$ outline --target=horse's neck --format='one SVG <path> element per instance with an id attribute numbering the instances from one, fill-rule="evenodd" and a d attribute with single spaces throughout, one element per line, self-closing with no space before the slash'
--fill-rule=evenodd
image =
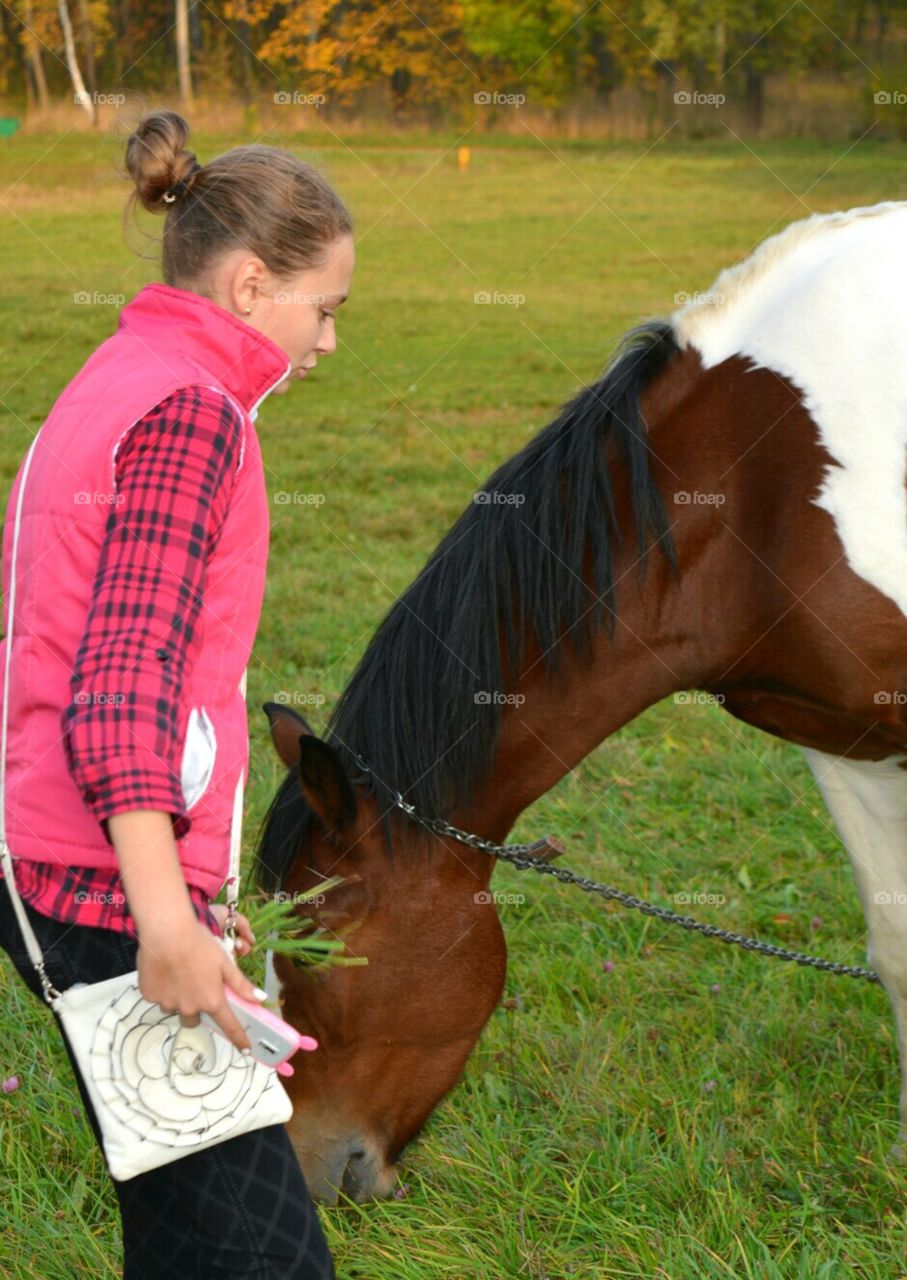
<path id="1" fill-rule="evenodd" d="M 619 611 L 613 639 L 603 632 L 593 645 L 591 662 L 584 666 L 565 653 L 567 669 L 565 682 L 546 677 L 537 655 L 529 661 L 515 686 L 522 703 L 505 706 L 494 763 L 487 783 L 470 812 L 454 815 L 454 821 L 489 838 L 502 840 L 522 810 L 547 791 L 607 737 L 651 705 L 676 690 L 699 683 L 690 673 L 690 656 L 676 640 L 655 632 L 638 601 L 631 605 L 630 599 L 637 594 L 632 585 L 623 593 L 628 599 Z"/>
<path id="2" fill-rule="evenodd" d="M 508 683 L 525 701 L 504 707 L 495 759 L 487 782 L 471 809 L 454 815 L 454 821 L 493 839 L 503 839 L 521 812 L 559 780 L 601 742 L 648 707 L 675 691 L 705 686 L 732 661 L 746 618 L 745 564 L 721 586 L 722 598 L 717 598 L 713 563 L 704 551 L 711 540 L 727 537 L 722 522 L 729 509 L 676 502 L 676 491 L 716 486 L 727 461 L 718 454 L 711 459 L 694 450 L 697 483 L 689 484 L 691 465 L 689 435 L 677 427 L 676 404 L 692 398 L 702 373 L 697 357 L 682 358 L 677 367 L 649 390 L 645 409 L 655 453 L 654 465 L 677 552 L 680 573 L 674 578 L 660 547 L 650 548 L 640 577 L 639 552 L 631 532 L 615 550 L 615 622 L 612 634 L 604 627 L 594 639 L 589 663 L 581 665 L 567 643 L 563 652 L 565 681 L 547 675 L 538 649 L 532 650 Z M 621 528 L 631 530 L 632 520 L 625 480 L 616 474 L 614 500 Z M 589 605 L 596 599 L 590 588 Z"/>

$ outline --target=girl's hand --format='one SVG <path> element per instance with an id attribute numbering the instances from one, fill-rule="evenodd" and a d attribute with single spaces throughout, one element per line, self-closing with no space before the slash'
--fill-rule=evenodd
<path id="1" fill-rule="evenodd" d="M 255 1000 L 255 987 L 243 974 L 207 925 L 193 915 L 188 922 L 165 915 L 140 933 L 136 962 L 141 994 L 149 1001 L 159 1004 L 164 1013 L 177 1013 L 184 1026 L 198 1026 L 200 1011 L 208 1012 L 239 1050 L 250 1049 L 248 1036 L 227 1003 L 225 988 L 229 988 L 246 999 Z"/>
<path id="2" fill-rule="evenodd" d="M 246 955 L 250 952 L 255 941 L 248 919 L 244 914 L 237 912 L 236 917 L 236 927 L 235 954 L 240 957 Z M 222 933 L 224 928 L 228 913 L 227 904 L 211 904 L 210 909 L 215 918 Z"/>

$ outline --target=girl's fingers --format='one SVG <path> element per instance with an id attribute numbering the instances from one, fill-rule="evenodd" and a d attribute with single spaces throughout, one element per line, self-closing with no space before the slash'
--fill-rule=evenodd
<path id="1" fill-rule="evenodd" d="M 236 913 L 236 923 L 237 945 L 240 939 L 245 940 L 250 950 L 256 941 L 247 918 L 243 913 Z M 212 904 L 211 911 L 223 931 L 227 916 L 227 909 L 225 904 Z"/>
<path id="2" fill-rule="evenodd" d="M 255 940 L 248 920 L 244 915 L 238 914 L 237 919 L 237 932 L 247 944 L 251 947 Z"/>

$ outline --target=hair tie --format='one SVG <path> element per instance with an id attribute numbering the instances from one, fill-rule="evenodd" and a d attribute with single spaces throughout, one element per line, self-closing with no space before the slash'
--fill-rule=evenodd
<path id="1" fill-rule="evenodd" d="M 178 180 L 163 194 L 162 198 L 164 202 L 169 204 L 174 202 L 178 196 L 185 194 L 189 191 L 191 184 L 191 180 L 196 172 L 203 166 L 195 161 L 186 175 Z"/>

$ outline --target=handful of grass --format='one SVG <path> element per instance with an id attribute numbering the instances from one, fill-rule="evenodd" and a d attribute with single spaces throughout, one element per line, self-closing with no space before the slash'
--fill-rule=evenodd
<path id="1" fill-rule="evenodd" d="M 368 965 L 368 957 L 346 955 L 344 938 L 317 925 L 311 917 L 298 914 L 297 909 L 298 904 L 326 893 L 344 882 L 344 877 L 335 876 L 319 883 L 307 893 L 295 893 L 293 901 L 283 901 L 273 897 L 247 899 L 243 908 L 257 940 L 264 940 L 267 949 L 274 953 L 290 957 L 294 962 L 317 968 L 339 965 Z"/>

